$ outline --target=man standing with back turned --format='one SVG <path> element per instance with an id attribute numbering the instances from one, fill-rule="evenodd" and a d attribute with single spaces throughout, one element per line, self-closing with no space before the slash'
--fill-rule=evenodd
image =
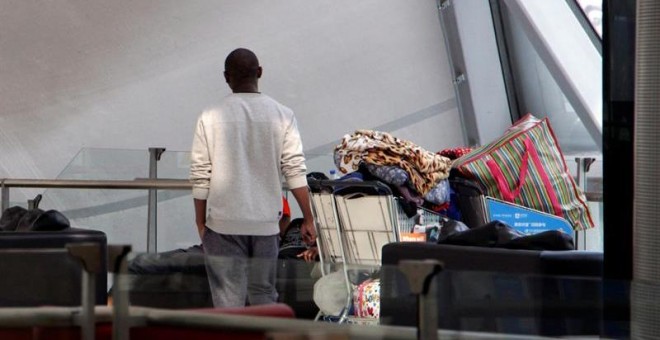
<path id="1" fill-rule="evenodd" d="M 190 178 L 193 188 L 196 223 L 207 260 L 207 271 L 214 304 L 217 307 L 244 306 L 246 301 L 251 305 L 274 303 L 277 299 L 275 283 L 279 228 L 278 220 L 282 207 L 282 175 L 301 209 L 304 221 L 302 228 L 305 242 L 314 244 L 315 234 L 307 187 L 305 160 L 300 136 L 292 110 L 258 91 L 258 81 L 263 73 L 255 53 L 239 47 L 226 57 L 224 76 L 233 93 L 225 97 L 218 106 L 203 112 L 198 120 L 192 146 Z"/>

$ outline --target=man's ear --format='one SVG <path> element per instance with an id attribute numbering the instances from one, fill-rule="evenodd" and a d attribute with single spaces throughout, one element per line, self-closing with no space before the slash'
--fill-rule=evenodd
<path id="1" fill-rule="evenodd" d="M 227 71 L 223 71 L 223 73 L 226 83 L 229 83 L 230 82 L 229 77 Z"/>
<path id="2" fill-rule="evenodd" d="M 259 66 L 257 70 L 257 78 L 261 78 L 263 70 L 261 66 Z"/>

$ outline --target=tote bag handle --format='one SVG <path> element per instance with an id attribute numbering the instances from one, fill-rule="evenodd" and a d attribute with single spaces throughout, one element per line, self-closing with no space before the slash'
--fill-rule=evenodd
<path id="1" fill-rule="evenodd" d="M 515 189 L 511 191 L 505 177 L 496 162 L 492 159 L 489 159 L 485 162 L 494 178 L 498 188 L 504 199 L 509 202 L 513 202 L 520 194 L 521 189 L 528 175 L 529 159 L 531 157 L 545 187 L 547 192 L 553 209 L 556 216 L 563 217 L 563 212 L 561 206 L 547 174 L 542 165 L 536 149 L 533 145 L 531 140 L 528 138 L 524 140 L 525 151 L 523 156 L 519 173 L 519 178 Z"/>

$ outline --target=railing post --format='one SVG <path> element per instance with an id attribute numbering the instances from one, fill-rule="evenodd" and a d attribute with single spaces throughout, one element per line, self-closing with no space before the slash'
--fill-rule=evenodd
<path id="1" fill-rule="evenodd" d="M 148 215 L 147 238 L 147 253 L 157 253 L 157 189 L 149 189 L 148 204 Z M 157 179 L 157 163 L 160 159 L 162 154 L 166 149 L 162 148 L 153 147 L 149 149 L 150 156 L 149 169 L 149 179 Z"/>
<path id="2" fill-rule="evenodd" d="M 417 338 L 421 340 L 434 340 L 438 339 L 437 331 L 438 327 L 438 309 L 436 297 L 430 294 L 432 280 L 443 268 L 443 264 L 436 260 L 429 259 L 425 260 L 402 260 L 399 264 L 399 270 L 407 277 L 411 292 L 417 296 L 418 305 L 417 316 Z"/>
<path id="3" fill-rule="evenodd" d="M 96 276 L 101 270 L 101 250 L 99 245 L 94 243 L 82 243 L 80 244 L 69 244 L 65 247 L 71 255 L 81 261 L 83 267 L 82 276 L 82 293 L 81 297 L 82 311 L 78 316 L 78 322 L 81 328 L 82 339 L 87 340 L 91 340 L 95 338 L 96 326 L 94 309 L 96 302 Z"/>
<path id="4" fill-rule="evenodd" d="M 114 282 L 112 291 L 113 305 L 113 340 L 128 340 L 130 336 L 130 330 L 131 322 L 129 312 L 128 282 L 126 277 L 127 265 L 126 258 L 131 250 L 131 245 L 110 245 L 108 248 L 108 270 L 113 274 Z"/>
<path id="5" fill-rule="evenodd" d="M 596 160 L 595 158 L 585 157 L 576 157 L 575 160 L 577 164 L 577 170 L 576 183 L 583 193 L 587 193 L 587 173 L 590 169 L 590 167 Z M 586 238 L 586 231 L 575 231 L 575 249 L 580 250 L 585 250 L 587 245 Z M 580 239 L 579 235 L 583 235 Z"/>
<path id="6" fill-rule="evenodd" d="M 5 180 L 7 179 L 2 179 L 0 182 L 0 213 L 7 209 L 9 206 L 9 187 L 5 187 Z"/>

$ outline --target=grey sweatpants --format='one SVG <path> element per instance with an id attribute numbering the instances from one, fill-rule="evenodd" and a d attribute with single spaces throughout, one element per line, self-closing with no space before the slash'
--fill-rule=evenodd
<path id="1" fill-rule="evenodd" d="M 265 236 L 231 235 L 220 234 L 206 228 L 202 241 L 204 251 L 206 255 L 206 268 L 214 306 L 219 307 L 232 307 L 249 305 L 268 304 L 277 302 L 278 295 L 275 288 L 279 235 Z"/>

